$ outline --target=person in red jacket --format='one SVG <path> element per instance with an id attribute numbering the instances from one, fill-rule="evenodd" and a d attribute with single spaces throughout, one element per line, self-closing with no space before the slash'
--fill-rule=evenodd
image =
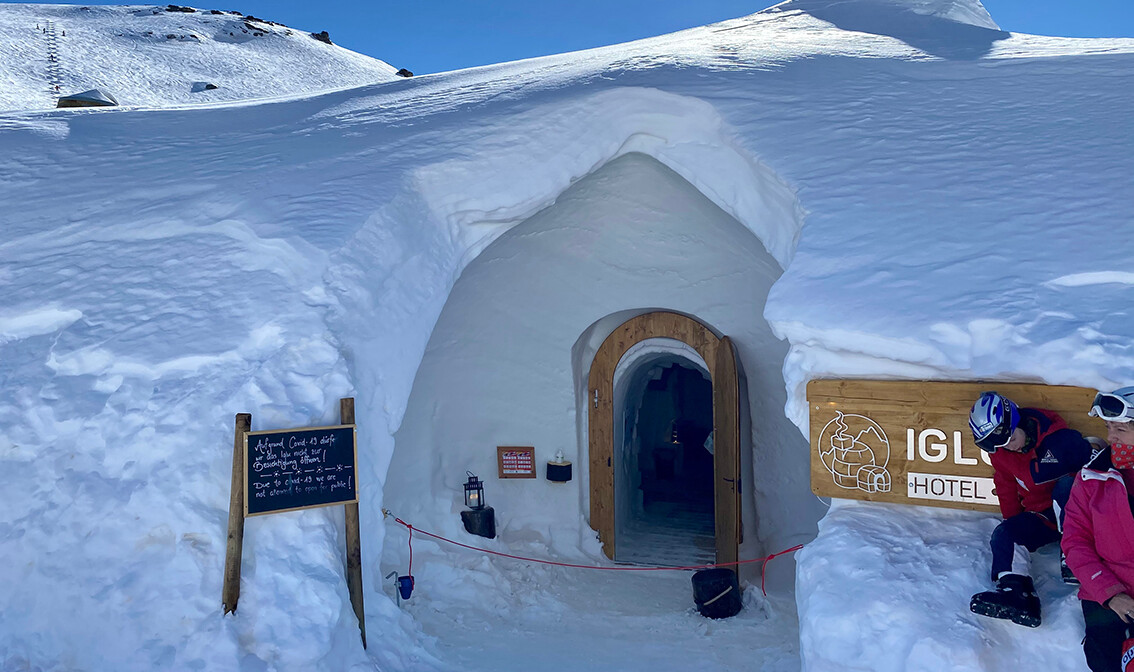
<path id="1" fill-rule="evenodd" d="M 1134 492 L 1134 387 L 1124 387 L 1112 393 L 1096 395 L 1090 414 L 1106 421 L 1109 448 L 1101 452 L 1081 471 L 1068 503 L 1062 545 L 1068 563 L 1081 581 L 1079 593 L 1085 622 L 1086 636 L 1083 645 L 1088 667 L 1095 672 L 1116 672 L 1120 670 L 1123 644 L 1134 624 L 1134 504 L 1129 493 Z"/>
<path id="2" fill-rule="evenodd" d="M 994 470 L 994 485 L 1004 520 L 994 530 L 990 542 L 992 554 L 991 577 L 996 584 L 996 590 L 974 594 L 970 602 L 970 611 L 981 615 L 1011 620 L 1020 625 L 1037 628 L 1041 623 L 1040 605 L 1028 568 L 1030 552 L 1060 540 L 1059 523 L 1076 474 L 1089 460 L 1092 453 L 1091 444 L 1053 411 L 1021 407 L 997 392 L 983 392 L 970 411 L 970 427 L 978 447 L 988 453 Z M 1067 571 L 1063 579 L 1072 583 L 1075 577 Z"/>

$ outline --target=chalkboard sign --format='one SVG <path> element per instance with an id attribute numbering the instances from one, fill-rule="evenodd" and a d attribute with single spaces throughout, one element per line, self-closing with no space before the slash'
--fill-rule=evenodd
<path id="1" fill-rule="evenodd" d="M 245 436 L 245 515 L 249 516 L 308 508 L 357 502 L 356 451 L 356 429 L 354 425 L 249 432 Z"/>

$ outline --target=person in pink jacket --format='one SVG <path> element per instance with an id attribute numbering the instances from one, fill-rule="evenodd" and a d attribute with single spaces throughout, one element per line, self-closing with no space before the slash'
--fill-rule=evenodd
<path id="1" fill-rule="evenodd" d="M 1072 490 L 1065 515 L 1062 547 L 1068 564 L 1080 581 L 1079 595 L 1085 620 L 1086 636 L 1083 646 L 1088 667 L 1094 672 L 1116 672 L 1120 671 L 1123 643 L 1134 626 L 1134 500 L 1131 496 L 1134 492 L 1134 385 L 1096 396 L 1090 414 L 1106 421 L 1109 448 L 1100 452 L 1080 473 Z"/>

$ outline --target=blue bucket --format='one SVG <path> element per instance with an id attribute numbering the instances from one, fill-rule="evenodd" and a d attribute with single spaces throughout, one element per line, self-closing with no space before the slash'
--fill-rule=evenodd
<path id="1" fill-rule="evenodd" d="M 411 575 L 407 575 L 403 576 L 399 576 L 397 580 L 398 582 L 398 589 L 402 600 L 407 600 L 411 598 L 414 586 L 414 577 Z"/>

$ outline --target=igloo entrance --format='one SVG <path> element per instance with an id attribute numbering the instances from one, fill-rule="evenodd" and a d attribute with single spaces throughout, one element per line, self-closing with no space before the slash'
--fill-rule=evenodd
<path id="1" fill-rule="evenodd" d="M 744 395 L 737 398 L 735 480 L 738 492 L 733 529 L 741 557 L 757 557 L 769 544 L 782 544 L 818 519 L 807 484 L 807 444 L 783 414 L 786 394 L 781 373 L 787 348 L 761 316 L 768 292 L 782 271 L 756 236 L 679 175 L 650 157 L 633 153 L 614 160 L 575 183 L 551 205 L 501 235 L 468 264 L 453 287 L 429 339 L 407 401 L 384 487 L 384 504 L 446 534 L 464 535 L 459 518 L 467 469 L 484 479 L 486 502 L 496 510 L 498 542 L 528 553 L 566 557 L 599 552 L 595 531 L 608 554 L 616 549 L 614 497 L 634 489 L 612 487 L 609 536 L 593 514 L 595 459 L 591 453 L 589 409 L 595 404 L 588 375 L 603 343 L 626 323 L 664 313 L 698 331 L 678 339 L 689 347 L 669 360 L 651 352 L 627 371 L 627 382 L 656 364 L 712 373 L 714 351 L 701 355 L 699 342 L 728 341 Z M 497 446 L 535 446 L 537 479 L 497 478 Z M 573 480 L 565 484 L 545 480 L 545 465 L 559 453 L 574 464 Z M 661 556 L 697 552 L 704 540 L 670 538 L 655 549 Z M 653 475 L 645 474 L 648 489 L 661 483 L 655 463 Z M 761 475 L 755 478 L 751 456 L 760 453 Z M 656 487 L 649 494 L 661 503 L 665 488 Z M 629 521 L 630 508 L 619 508 L 618 520 Z M 775 492 L 761 493 L 762 483 L 774 484 Z M 633 501 L 618 499 L 618 507 L 629 507 Z M 621 355 L 610 364 L 612 376 Z"/>
<path id="2" fill-rule="evenodd" d="M 712 382 L 700 356 L 686 354 L 671 345 L 667 350 L 655 349 L 636 361 L 630 361 L 620 379 L 621 412 L 615 424 L 622 429 L 614 439 L 628 463 L 623 472 L 627 481 L 615 487 L 627 499 L 617 518 L 616 559 L 623 562 L 680 566 L 710 563 L 715 560 L 714 488 Z"/>
<path id="3" fill-rule="evenodd" d="M 676 566 L 736 562 L 742 534 L 741 455 L 750 451 L 740 427 L 749 425 L 747 411 L 740 403 L 744 388 L 732 342 L 692 317 L 668 311 L 655 311 L 634 316 L 618 325 L 595 352 L 588 375 L 588 434 L 590 522 L 599 535 L 607 555 L 617 560 Z"/>

